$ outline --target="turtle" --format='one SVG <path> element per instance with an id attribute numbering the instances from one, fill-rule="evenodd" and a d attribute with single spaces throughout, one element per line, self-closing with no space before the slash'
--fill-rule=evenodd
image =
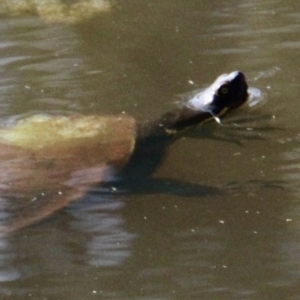
<path id="1" fill-rule="evenodd" d="M 11 211 L 12 217 L 3 216 L 1 232 L 6 233 L 20 229 L 48 218 L 65 207 L 72 202 L 84 196 L 91 188 L 114 181 L 117 175 L 125 180 L 138 178 L 143 171 L 149 177 L 162 158 L 166 148 L 179 137 L 189 128 L 213 118 L 220 123 L 220 116 L 231 110 L 239 107 L 247 101 L 248 95 L 248 86 L 244 75 L 240 70 L 219 76 L 206 90 L 197 93 L 171 110 L 152 120 L 138 121 L 128 114 L 110 115 L 53 115 L 39 114 L 20 119 L 13 124 L 0 128 L 0 187 L 2 207 L 2 212 Z"/>

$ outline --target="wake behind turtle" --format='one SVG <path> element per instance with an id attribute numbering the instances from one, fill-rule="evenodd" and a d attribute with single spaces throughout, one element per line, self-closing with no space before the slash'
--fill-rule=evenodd
<path id="1" fill-rule="evenodd" d="M 19 121 L 13 126 L 0 130 L 0 190 L 2 198 L 8 198 L 18 202 L 18 209 L 5 222 L 2 231 L 7 232 L 19 229 L 46 218 L 83 196 L 90 188 L 104 182 L 113 181 L 115 174 L 122 172 L 122 177 L 139 176 L 139 166 L 145 166 L 141 168 L 149 175 L 161 158 L 166 147 L 180 136 L 179 133 L 188 128 L 214 118 L 218 121 L 220 116 L 227 112 L 240 106 L 248 100 L 248 87 L 243 73 L 236 71 L 229 74 L 223 74 L 208 88 L 174 109 L 151 121 L 138 122 L 133 118 L 125 114 L 113 116 L 50 116 L 36 115 Z"/>

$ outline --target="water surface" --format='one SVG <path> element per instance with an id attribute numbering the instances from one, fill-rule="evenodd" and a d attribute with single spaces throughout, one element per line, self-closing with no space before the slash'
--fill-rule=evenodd
<path id="1" fill-rule="evenodd" d="M 136 182 L 141 186 L 134 191 L 121 193 L 99 189 L 94 190 L 53 218 L 0 240 L 0 294 L 13 299 L 208 299 L 299 299 L 300 254 L 300 202 L 299 198 L 300 124 L 298 113 L 298 98 L 300 90 L 299 67 L 299 27 L 300 12 L 297 1 L 192 1 L 153 1 L 129 0 L 114 2 L 110 12 L 100 13 L 92 19 L 76 24 L 49 24 L 37 16 L 26 15 L 15 18 L 3 14 L 0 20 L 0 108 L 2 124 L 12 123 L 18 118 L 36 113 L 64 114 L 110 114 L 125 111 L 140 120 L 150 118 L 171 106 L 178 100 L 177 96 L 208 85 L 220 74 L 238 69 L 246 74 L 249 84 L 262 92 L 263 100 L 234 112 L 219 125 L 215 122 L 198 127 L 172 145 L 165 160 L 153 175 L 154 181 L 146 183 Z M 6 217 L 7 200 L 4 196 L 1 205 L 1 219 Z"/>

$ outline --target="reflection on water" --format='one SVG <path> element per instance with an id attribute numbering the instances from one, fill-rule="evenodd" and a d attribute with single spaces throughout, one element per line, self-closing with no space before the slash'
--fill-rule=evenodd
<path id="1" fill-rule="evenodd" d="M 85 202 L 80 204 L 71 211 L 72 215 L 75 219 L 72 223 L 72 227 L 76 230 L 84 230 L 85 233 L 90 235 L 91 239 L 87 241 L 85 245 L 86 249 L 85 255 L 88 263 L 95 267 L 105 267 L 122 265 L 129 257 L 131 255 L 130 248 L 135 235 L 126 231 L 124 227 L 125 221 L 121 215 L 121 211 L 124 206 L 124 203 L 115 197 L 101 197 L 101 199 L 96 195 L 89 195 L 89 199 L 85 199 L 90 203 L 88 207 Z"/>
<path id="2" fill-rule="evenodd" d="M 5 237 L 1 237 L 0 240 L 0 282 L 8 282 L 20 279 L 21 278 L 21 274 L 20 270 L 16 267 L 14 267 L 15 255 L 12 251 L 12 247 L 8 241 Z"/>
<path id="3" fill-rule="evenodd" d="M 19 279 L 21 277 L 21 273 L 19 269 L 14 267 L 15 254 L 12 250 L 12 247 L 8 239 L 5 235 L 1 235 L 0 238 L 0 282 L 7 282 Z M 5 224 L 6 221 L 9 215 L 7 211 L 7 199 L 6 199 L 2 197 L 0 199 L 0 229 L 4 228 Z"/>
<path id="4" fill-rule="evenodd" d="M 2 17 L 0 21 L 0 102 L 2 125 L 13 122 L 21 116 L 36 113 L 65 114 L 82 113 L 109 114 L 125 110 L 140 119 L 148 119 L 172 103 L 174 95 L 182 94 L 191 90 L 190 82 L 196 82 L 200 89 L 208 84 L 219 74 L 238 69 L 246 73 L 252 87 L 262 91 L 264 98 L 234 113 L 220 125 L 214 123 L 206 124 L 189 133 L 172 146 L 164 163 L 149 182 L 133 181 L 131 190 L 118 194 L 114 188 L 108 193 L 95 189 L 58 215 L 38 225 L 0 239 L 0 266 L 1 294 L 16 299 L 86 299 L 99 295 L 107 299 L 298 299 L 299 255 L 299 127 L 298 99 L 299 95 L 299 15 L 298 2 L 267 1 L 261 2 L 254 1 L 198 2 L 193 0 L 179 1 L 130 1 L 114 1 L 109 14 L 101 14 L 77 26 L 47 24 L 35 16 Z M 15 199 L 1 195 L 0 222 L 7 221 L 7 209 Z"/>
<path id="5" fill-rule="evenodd" d="M 281 71 L 282 70 L 278 67 L 275 67 L 271 68 L 271 69 L 260 72 L 259 73 L 254 79 L 254 81 L 257 81 L 262 78 L 269 78 L 274 77 L 277 73 Z"/>
<path id="6" fill-rule="evenodd" d="M 0 92 L 0 97 L 1 115 L 8 116 L 40 109 L 57 110 L 61 108 L 76 109 L 76 98 L 86 96 L 85 92 L 80 89 L 80 83 L 77 79 L 82 71 L 82 59 L 75 52 L 69 50 L 76 47 L 77 42 L 74 38 L 74 34 L 65 28 L 61 27 L 55 28 L 48 28 L 37 20 L 32 18 L 23 19 L 21 18 L 17 20 L 1 20 L 1 36 L 0 63 L 2 70 L 0 77 L 2 84 Z M 20 34 L 13 33 L 20 28 L 26 28 L 24 33 Z"/>

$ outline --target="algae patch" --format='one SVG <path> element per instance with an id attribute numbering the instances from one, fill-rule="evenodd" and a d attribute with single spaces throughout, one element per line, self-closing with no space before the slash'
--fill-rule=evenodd
<path id="1" fill-rule="evenodd" d="M 37 15 L 43 20 L 49 23 L 78 23 L 92 18 L 98 14 L 101 13 L 110 11 L 111 5 L 108 0 L 80 0 L 76 2 L 71 4 L 67 4 L 60 0 L 0 0 L 0 14 L 7 16 L 14 16 L 16 17 L 28 14 L 33 15 Z"/>

